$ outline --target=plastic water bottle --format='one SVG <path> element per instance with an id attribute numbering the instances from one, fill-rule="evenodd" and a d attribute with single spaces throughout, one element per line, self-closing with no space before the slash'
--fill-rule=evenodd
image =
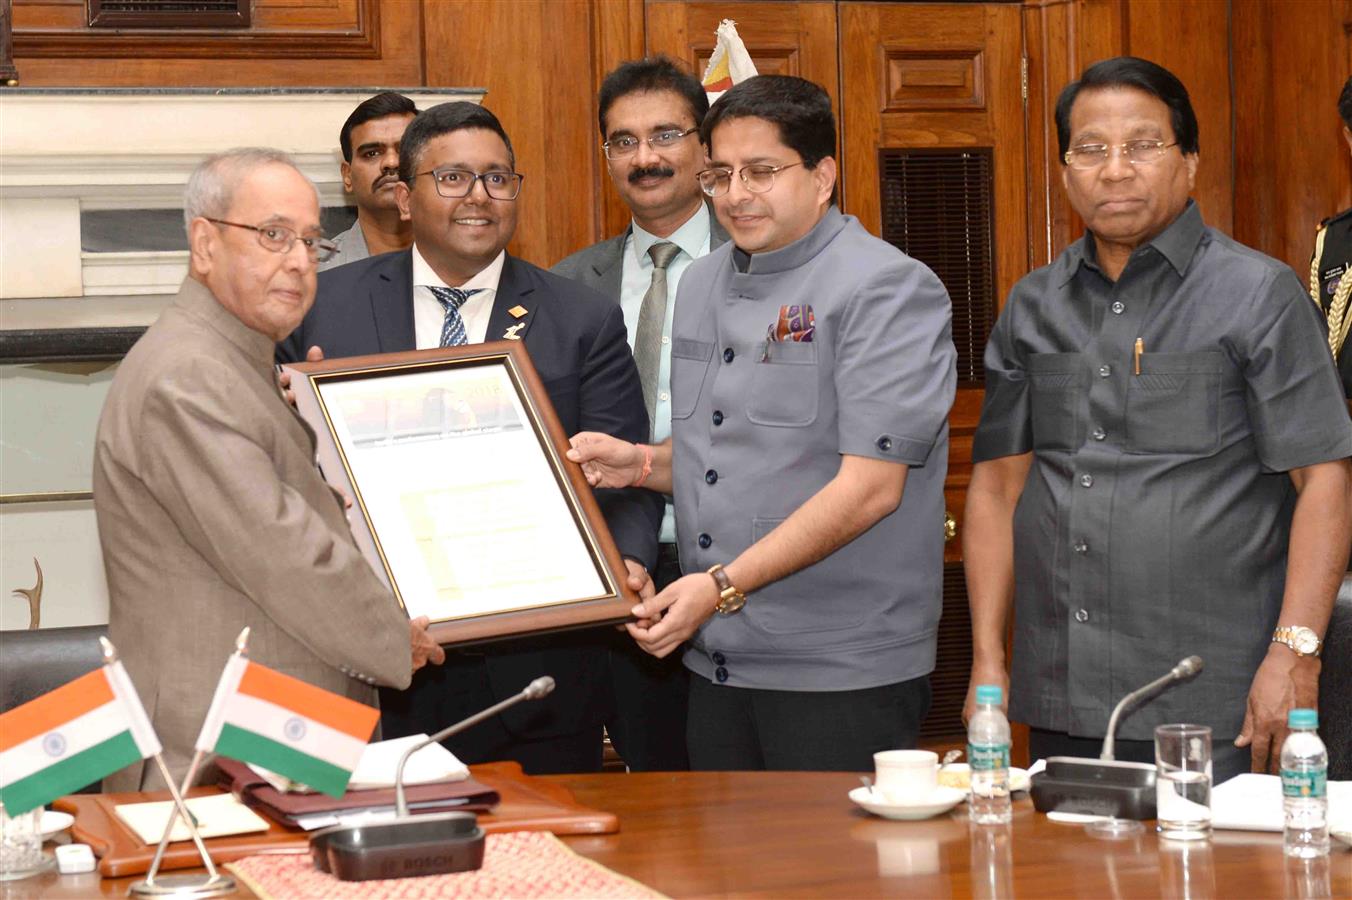
<path id="1" fill-rule="evenodd" d="M 1284 849 L 1287 856 L 1306 859 L 1327 856 L 1329 852 L 1329 839 L 1327 823 L 1327 751 L 1317 732 L 1318 720 L 1317 711 L 1309 709 L 1291 709 L 1288 719 L 1289 733 L 1282 747 L 1280 761 L 1285 820 L 1284 835 Z"/>
<path id="2" fill-rule="evenodd" d="M 1010 822 L 1012 817 L 1009 781 L 1010 726 L 1001 708 L 1003 693 L 999 686 L 981 685 L 976 688 L 977 711 L 969 721 L 967 753 L 971 771 L 969 805 L 971 820 L 978 824 L 1001 824 Z"/>

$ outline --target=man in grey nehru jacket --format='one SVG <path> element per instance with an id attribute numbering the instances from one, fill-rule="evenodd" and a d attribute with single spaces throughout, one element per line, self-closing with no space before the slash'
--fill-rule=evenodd
<path id="1" fill-rule="evenodd" d="M 672 441 L 652 448 L 587 434 L 576 437 L 571 455 L 597 484 L 644 484 L 674 493 L 682 578 L 634 609 L 640 620 L 628 630 L 646 651 L 662 657 L 685 645 L 684 664 L 692 672 L 687 743 L 694 769 L 866 770 L 875 751 L 914 745 L 928 708 L 941 602 L 943 493 L 948 447 L 947 417 L 957 383 L 949 298 L 933 272 L 872 235 L 835 207 L 835 129 L 829 98 L 818 85 L 792 76 L 758 76 L 735 86 L 713 105 L 700 130 L 712 163 L 698 178 L 732 241 L 689 266 L 678 290 L 672 334 Z"/>

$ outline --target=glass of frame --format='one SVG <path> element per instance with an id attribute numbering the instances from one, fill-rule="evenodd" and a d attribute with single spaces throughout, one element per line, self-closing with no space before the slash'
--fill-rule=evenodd
<path id="1" fill-rule="evenodd" d="M 457 347 L 289 365 L 297 411 L 316 431 L 318 463 L 326 479 L 354 501 L 349 518 L 358 544 L 410 617 L 429 616 L 433 638 L 446 645 L 624 621 L 638 598 L 625 586 L 625 568 L 581 469 L 564 457 L 569 441 L 522 344 L 503 341 Z"/>

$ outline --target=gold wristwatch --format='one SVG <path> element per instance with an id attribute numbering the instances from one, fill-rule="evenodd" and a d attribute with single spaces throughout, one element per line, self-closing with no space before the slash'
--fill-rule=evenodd
<path id="1" fill-rule="evenodd" d="M 746 597 L 744 593 L 734 586 L 721 564 L 716 564 L 706 571 L 713 577 L 719 592 L 720 599 L 714 610 L 722 615 L 728 615 L 738 612 L 746 604 Z"/>
<path id="2" fill-rule="evenodd" d="M 1276 628 L 1273 633 L 1272 642 L 1283 644 L 1301 657 L 1310 656 L 1318 657 L 1323 643 L 1312 629 L 1302 626 L 1286 626 Z"/>

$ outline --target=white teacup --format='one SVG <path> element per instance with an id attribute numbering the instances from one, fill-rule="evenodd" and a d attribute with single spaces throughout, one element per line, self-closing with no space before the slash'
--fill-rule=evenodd
<path id="1" fill-rule="evenodd" d="M 938 756 L 934 752 L 923 750 L 891 750 L 875 753 L 875 783 L 879 791 L 892 803 L 920 802 L 934 793 L 937 785 Z"/>

